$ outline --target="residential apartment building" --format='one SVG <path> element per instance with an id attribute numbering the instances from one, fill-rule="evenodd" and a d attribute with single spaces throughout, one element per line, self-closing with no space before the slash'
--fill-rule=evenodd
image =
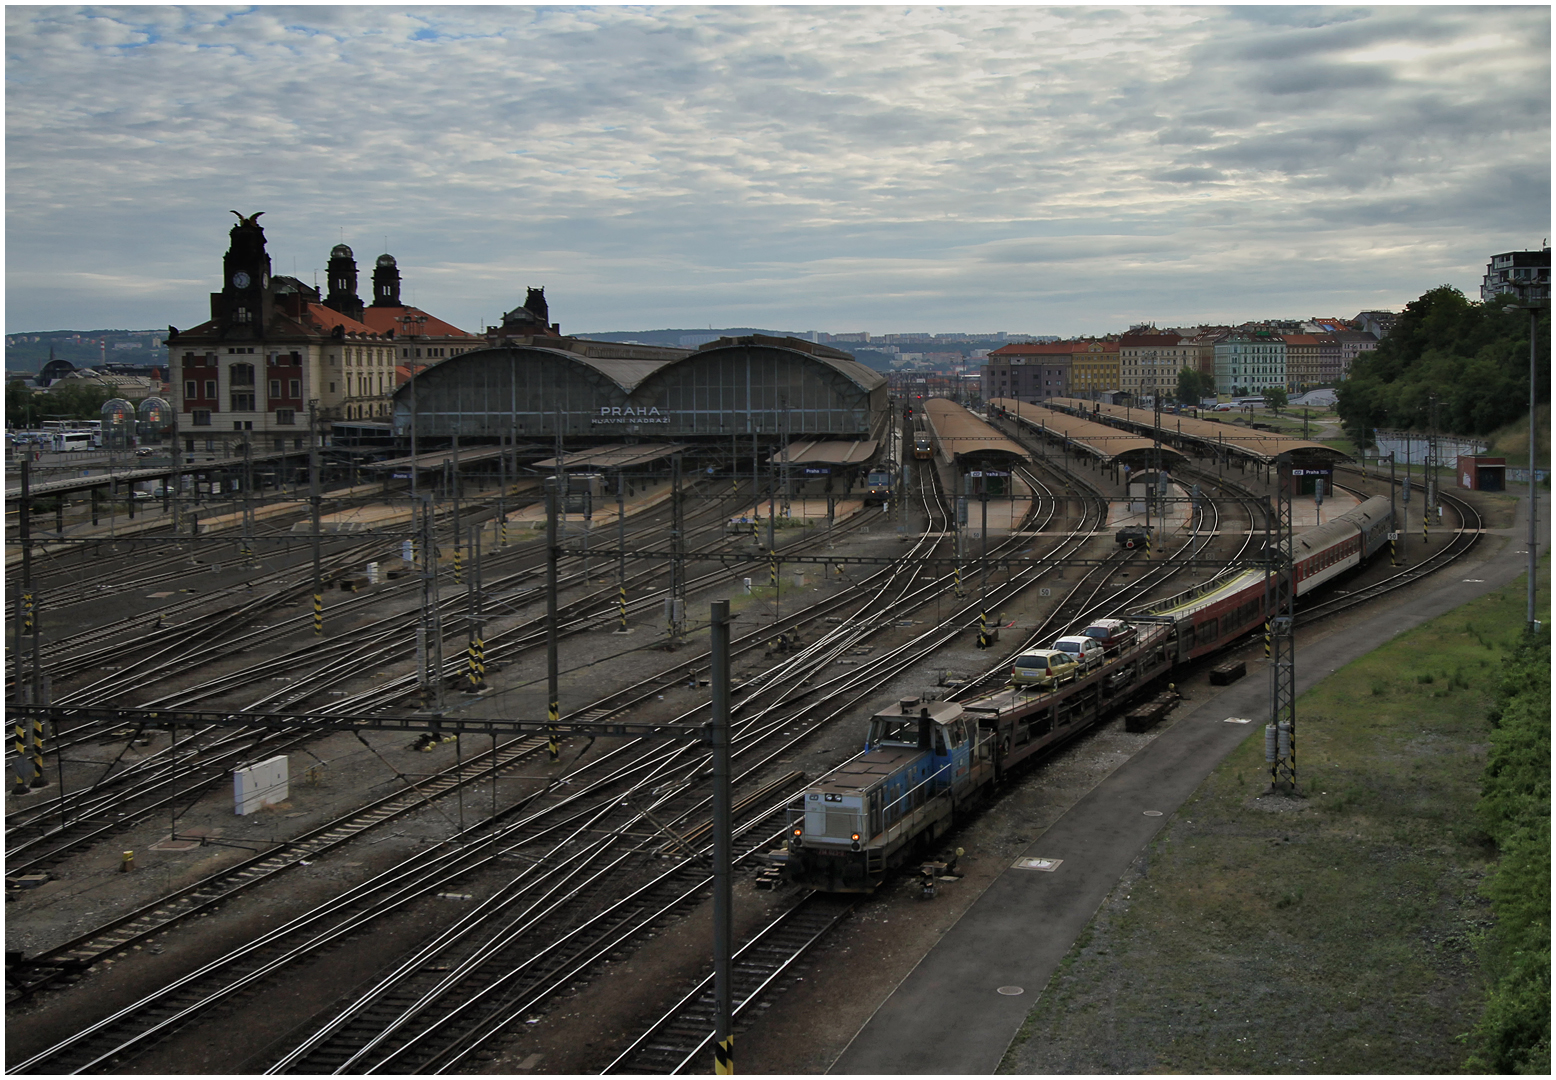
<path id="1" fill-rule="evenodd" d="M 1265 331 L 1244 331 L 1238 330 L 1222 335 L 1215 344 L 1214 374 L 1217 394 L 1257 394 L 1270 387 L 1286 387 L 1286 346 L 1280 335 Z"/>
<path id="2" fill-rule="evenodd" d="M 1091 399 L 1105 391 L 1117 391 L 1120 387 L 1120 342 L 1116 339 L 1088 339 L 1067 343 L 1073 349 L 1071 363 L 1071 383 L 1073 396 Z"/>
<path id="3" fill-rule="evenodd" d="M 989 353 L 982 368 L 982 390 L 985 401 L 997 397 L 1007 397 L 1025 401 L 1039 402 L 1050 398 L 1069 396 L 1071 385 L 1071 343 L 1025 343 L 1008 345 Z"/>
<path id="4" fill-rule="evenodd" d="M 1119 341 L 1120 388 L 1140 399 L 1170 396 L 1176 392 L 1179 370 L 1198 364 L 1200 350 L 1175 332 L 1148 332 L 1124 334 Z"/>
<path id="5" fill-rule="evenodd" d="M 1289 393 L 1300 393 L 1317 386 L 1323 381 L 1319 336 L 1312 334 L 1286 334 L 1281 336 L 1286 346 L 1286 388 Z"/>
<path id="6" fill-rule="evenodd" d="M 1500 295 L 1511 294 L 1520 302 L 1550 301 L 1550 247 L 1537 251 L 1528 250 L 1496 254 L 1491 257 L 1480 291 L 1481 301 L 1488 301 Z"/>
<path id="7" fill-rule="evenodd" d="M 1332 335 L 1338 340 L 1340 351 L 1340 363 L 1336 380 L 1348 378 L 1352 365 L 1361 354 L 1376 349 L 1379 343 L 1379 337 L 1365 330 L 1341 330 Z"/>

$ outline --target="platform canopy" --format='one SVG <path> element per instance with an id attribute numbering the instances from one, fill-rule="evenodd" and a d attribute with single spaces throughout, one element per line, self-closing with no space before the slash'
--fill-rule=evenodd
<path id="1" fill-rule="evenodd" d="M 942 461 L 962 467 L 968 466 L 1009 464 L 1017 460 L 1030 462 L 1031 456 L 1027 449 L 999 431 L 961 405 L 944 398 L 925 399 L 923 409 L 936 450 Z"/>
<path id="2" fill-rule="evenodd" d="M 689 444 L 645 442 L 630 444 L 608 444 L 565 454 L 560 459 L 563 470 L 589 469 L 596 470 L 614 470 L 648 463 L 690 449 Z M 553 457 L 533 463 L 532 467 L 539 470 L 555 470 L 559 458 Z"/>
<path id="3" fill-rule="evenodd" d="M 1206 456 L 1219 448 L 1263 465 L 1270 465 L 1282 454 L 1301 461 L 1331 463 L 1353 459 L 1344 452 L 1316 441 L 1254 430 L 1241 426 L 1164 412 L 1161 416 L 1161 426 L 1164 442 L 1168 439 L 1181 447 L 1192 447 Z M 1076 415 L 1083 415 L 1138 433 L 1149 433 L 1154 429 L 1156 414 L 1151 410 L 1097 403 L 1081 399 L 1054 398 L 1046 402 L 1049 407 Z"/>
<path id="4" fill-rule="evenodd" d="M 809 465 L 852 465 L 864 463 L 874 458 L 880 442 L 874 439 L 851 441 L 829 440 L 801 440 L 792 442 L 781 448 L 770 457 L 770 462 Z"/>
<path id="5" fill-rule="evenodd" d="M 1067 442 L 1075 451 L 1091 456 L 1103 465 L 1124 464 L 1133 469 L 1155 467 L 1158 451 L 1154 441 L 1114 427 L 1040 405 L 1008 399 L 998 398 L 990 401 L 989 407 L 1018 422 L 1022 427 L 1052 442 Z M 1165 442 L 1160 448 L 1161 464 L 1169 469 L 1186 461 L 1185 455 Z"/>

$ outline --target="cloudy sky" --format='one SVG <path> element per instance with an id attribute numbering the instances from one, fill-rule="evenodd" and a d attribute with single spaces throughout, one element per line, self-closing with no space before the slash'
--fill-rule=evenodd
<path id="1" fill-rule="evenodd" d="M 553 319 L 570 332 L 740 325 L 820 331 L 1102 333 L 1142 320 L 1164 325 L 1394 309 L 1442 282 L 1475 294 L 1490 252 L 1539 246 L 1550 232 L 1550 7 L 442 7 L 10 7 L 6 9 L 6 331 L 192 325 L 206 319 L 234 211 L 263 211 L 274 271 L 313 280 L 336 242 L 353 246 L 367 287 L 372 260 L 387 247 L 401 265 L 405 299 L 470 330 L 495 321 L 533 285 L 545 285 Z"/>

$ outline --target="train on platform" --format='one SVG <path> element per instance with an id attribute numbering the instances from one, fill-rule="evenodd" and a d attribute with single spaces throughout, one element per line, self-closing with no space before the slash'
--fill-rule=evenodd
<path id="1" fill-rule="evenodd" d="M 1275 581 L 1267 569 L 1233 569 L 1175 596 L 1118 615 L 1136 630 L 1093 671 L 1052 689 L 1012 685 L 960 702 L 906 698 L 871 718 L 864 752 L 801 793 L 791 812 L 783 867 L 788 880 L 821 891 L 871 893 L 893 869 L 926 853 L 927 846 L 953 828 L 1015 769 L 1091 727 L 1187 663 L 1216 652 L 1263 628 L 1272 606 L 1293 586 L 1291 577 Z M 1393 523 L 1390 500 L 1380 496 L 1294 538 L 1293 577 L 1298 598 L 1363 562 L 1386 545 Z"/>
<path id="2" fill-rule="evenodd" d="M 892 495 L 894 475 L 890 470 L 872 470 L 867 474 L 865 488 L 864 501 L 866 505 L 878 505 L 888 503 Z"/>

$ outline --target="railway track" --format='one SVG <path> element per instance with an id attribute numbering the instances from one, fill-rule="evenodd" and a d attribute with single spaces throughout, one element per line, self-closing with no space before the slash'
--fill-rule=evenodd
<path id="1" fill-rule="evenodd" d="M 436 882 L 376 879 L 378 890 L 403 887 L 396 897 L 410 904 L 439 888 L 463 888 L 479 872 L 520 862 L 525 869 L 493 888 L 511 888 L 515 899 L 493 914 L 485 932 L 468 934 L 430 966 L 447 968 L 433 985 L 388 983 L 372 1002 L 347 1004 L 339 1015 L 378 1017 L 361 1029 L 353 1019 L 335 1026 L 346 1035 L 309 1041 L 273 1059 L 273 1071 L 446 1071 L 462 1067 L 528 1011 L 543 1008 L 558 989 L 624 947 L 666 912 L 696 901 L 707 875 L 646 880 L 637 859 L 673 854 L 706 825 L 706 794 L 699 789 L 700 755 L 685 749 L 645 755 L 625 745 L 589 763 L 592 770 L 623 762 L 584 799 L 582 773 L 573 773 L 506 812 L 509 819 L 539 800 L 556 804 L 521 821 L 484 823 L 463 836 L 466 857 L 475 849 L 493 852 L 493 862 L 445 862 Z M 905 646 L 884 652 L 849 672 L 826 680 L 818 673 L 880 624 L 880 616 L 862 609 L 856 620 L 777 666 L 778 673 L 742 697 L 742 725 L 736 737 L 742 782 L 750 783 L 799 740 L 813 734 L 880 684 L 974 624 L 977 604 L 967 604 Z M 120 1069 L 141 1049 L 226 1002 L 250 992 L 286 963 L 265 972 L 253 964 L 236 966 L 198 994 L 147 1006 L 140 1020 L 108 1018 L 91 1029 L 92 1045 L 55 1048 L 16 1066 L 21 1071 Z M 749 795 L 748 853 L 766 849 L 783 825 L 781 802 L 764 815 Z M 371 925 L 365 910 L 307 927 L 319 950 Z M 915 583 L 911 574 L 876 610 L 945 592 L 951 575 Z M 583 947 L 565 957 L 550 936 L 505 937 L 492 927 L 554 928 L 565 915 L 566 935 Z M 318 952 L 295 939 L 270 946 L 292 964 Z M 991 597 L 1010 596 L 1036 582 L 1036 573 L 999 585 Z M 598 877 L 574 876 L 560 883 L 555 875 L 583 860 Z M 588 895 L 599 912 L 579 923 Z M 318 1054 L 308 1068 L 293 1067 Z"/>
<path id="2" fill-rule="evenodd" d="M 766 990 L 852 912 L 859 900 L 810 892 L 742 945 L 732 956 L 731 975 L 732 1019 L 738 1024 L 759 1001 Z M 705 1072 L 715 1034 L 715 1007 L 713 977 L 711 973 L 658 1019 L 622 1053 L 602 1070 L 602 1074 L 647 1074 L 668 1075 L 686 1071 Z"/>

